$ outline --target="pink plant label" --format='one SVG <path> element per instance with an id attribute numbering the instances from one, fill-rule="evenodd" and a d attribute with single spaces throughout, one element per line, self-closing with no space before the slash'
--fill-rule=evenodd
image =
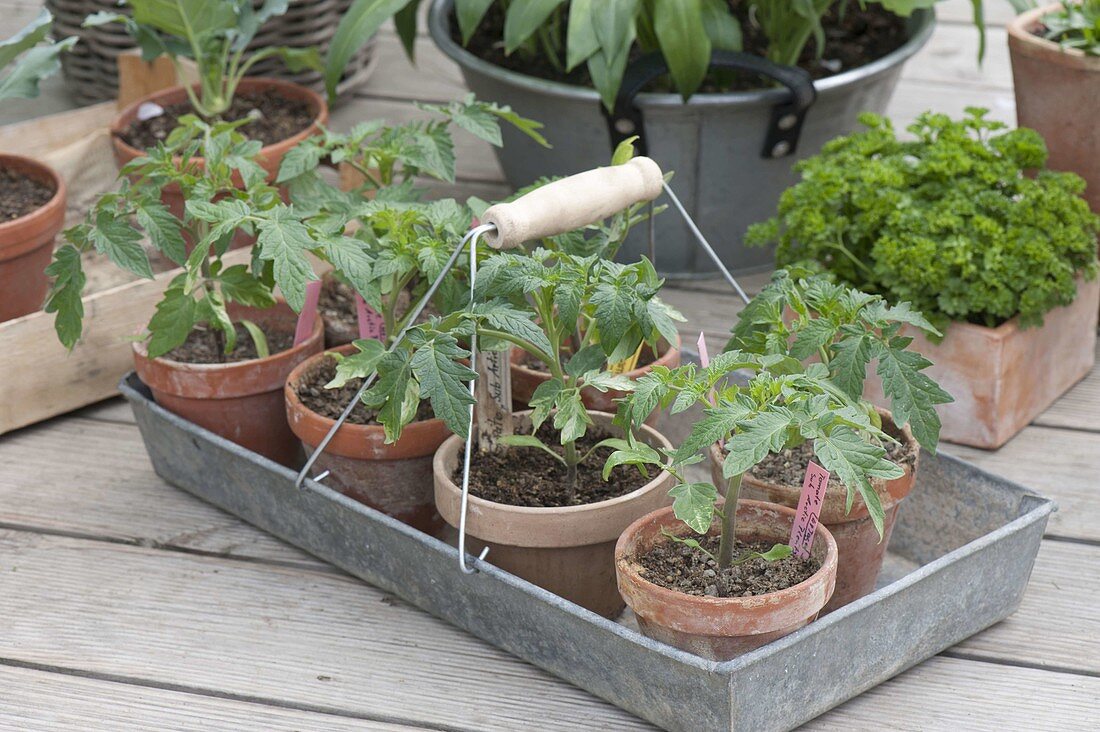
<path id="1" fill-rule="evenodd" d="M 700 332 L 697 344 L 700 358 L 700 362 L 703 368 L 707 368 L 709 365 L 709 356 L 704 333 Z"/>
<path id="2" fill-rule="evenodd" d="M 296 327 L 294 345 L 299 345 L 308 339 L 313 331 L 317 317 L 319 297 L 322 285 L 321 280 L 314 280 L 306 283 L 305 300 Z"/>
<path id="3" fill-rule="evenodd" d="M 360 294 L 355 295 L 360 339 L 376 339 L 384 342 L 386 335 L 384 321 L 381 315 L 366 303 Z"/>
<path id="4" fill-rule="evenodd" d="M 827 489 L 830 473 L 815 462 L 809 461 L 807 468 L 789 543 L 795 556 L 804 559 L 809 558 L 819 520 L 819 514 Z"/>

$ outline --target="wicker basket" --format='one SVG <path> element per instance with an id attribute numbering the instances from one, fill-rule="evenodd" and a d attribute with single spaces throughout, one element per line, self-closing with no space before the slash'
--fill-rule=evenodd
<path id="1" fill-rule="evenodd" d="M 45 6 L 54 14 L 54 33 L 57 37 L 78 36 L 82 40 L 69 53 L 61 55 L 63 73 L 71 92 L 79 102 L 85 104 L 116 98 L 118 84 L 116 56 L 135 44 L 119 23 L 92 28 L 81 28 L 86 15 L 103 10 L 119 12 L 118 0 L 45 0 Z M 327 49 L 341 18 L 353 0 L 291 0 L 288 12 L 267 22 L 248 47 L 254 49 L 275 45 L 298 47 L 318 46 L 323 54 Z M 258 63 L 250 70 L 251 75 L 276 77 L 293 81 L 318 90 L 324 89 L 321 74 L 314 71 L 291 74 L 279 59 L 271 58 Z M 372 70 L 372 43 L 368 43 L 353 56 L 338 87 L 341 94 L 365 82 Z M 263 0 L 252 0 L 258 8 Z"/>

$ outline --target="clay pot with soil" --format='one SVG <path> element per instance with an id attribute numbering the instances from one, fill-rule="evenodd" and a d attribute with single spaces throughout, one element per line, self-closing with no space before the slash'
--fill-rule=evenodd
<path id="1" fill-rule="evenodd" d="M 210 330 L 194 330 L 184 344 L 164 356 L 149 359 L 146 342 L 137 342 L 133 345 L 135 368 L 139 377 L 150 389 L 156 402 L 172 412 L 239 445 L 285 465 L 292 466 L 300 461 L 301 448 L 287 421 L 283 392 L 288 375 L 302 362 L 323 349 L 323 327 L 318 319 L 308 338 L 297 346 L 293 344 L 297 316 L 285 303 L 281 302 L 274 307 L 264 309 L 230 306 L 229 311 L 234 320 L 246 319 L 261 327 L 267 339 L 271 353 L 267 358 L 258 358 L 249 333 L 239 326 L 237 350 L 227 356 L 219 351 L 220 345 Z"/>
<path id="2" fill-rule="evenodd" d="M 428 404 L 423 402 L 416 420 L 406 425 L 395 443 L 386 445 L 384 428 L 375 419 L 375 413 L 360 402 L 315 462 L 317 471 L 330 471 L 326 483 L 347 496 L 434 536 L 443 528 L 443 521 L 436 509 L 433 492 L 432 463 L 437 449 L 452 433 L 441 420 L 432 416 Z M 336 373 L 335 359 L 327 352 L 312 357 L 297 366 L 286 381 L 284 392 L 286 417 L 292 430 L 309 454 L 314 451 L 361 386 L 362 379 L 352 379 L 339 388 L 325 389 Z M 346 345 L 333 350 L 346 356 L 356 352 L 354 346 Z"/>
<path id="3" fill-rule="evenodd" d="M 543 363 L 526 352 L 518 349 L 513 349 L 511 355 L 511 376 L 513 409 L 525 409 L 535 390 L 541 384 L 551 379 L 551 375 Z M 623 373 L 626 378 L 636 380 L 650 372 L 655 364 L 671 368 L 679 367 L 681 361 L 680 338 L 673 347 L 662 337 L 656 350 L 660 355 L 655 357 L 654 349 L 643 343 L 637 367 Z M 592 388 L 584 388 L 581 393 L 585 406 L 598 411 L 613 412 L 617 409 L 616 399 L 623 397 L 627 392 L 611 389 L 602 392 Z M 656 426 L 660 412 L 654 412 L 647 422 L 652 426 Z"/>
<path id="4" fill-rule="evenodd" d="M 0 153 L 0 323 L 42 309 L 49 283 L 45 270 L 51 259 L 54 241 L 64 222 L 66 203 L 66 187 L 60 176 L 49 167 L 25 157 Z"/>
<path id="5" fill-rule="evenodd" d="M 819 516 L 819 522 L 831 531 L 839 553 L 835 592 L 823 612 L 831 612 L 874 591 L 901 504 L 911 491 L 916 479 L 920 447 L 909 428 L 897 429 L 888 411 L 879 409 L 885 431 L 899 440 L 898 444 L 887 444 L 887 458 L 904 469 L 904 476 L 889 480 L 872 478 L 871 483 L 882 505 L 884 514 L 881 540 L 862 498 L 856 495 L 850 512 L 846 512 L 847 488 L 836 476 L 830 481 Z M 812 445 L 807 442 L 798 447 L 769 455 L 743 477 L 741 496 L 797 508 L 807 463 L 814 458 Z M 721 486 L 724 453 L 716 443 L 709 450 L 712 478 Z"/>
<path id="6" fill-rule="evenodd" d="M 657 471 L 646 478 L 632 468 L 615 468 L 608 483 L 601 480 L 602 455 L 579 467 L 579 488 L 574 496 L 565 498 L 565 469 L 540 451 L 509 448 L 501 453 L 475 454 L 472 459 L 471 488 L 466 523 L 468 535 L 467 550 L 476 555 L 488 545 L 487 561 L 598 614 L 614 618 L 625 605 L 616 589 L 613 556 L 616 541 L 623 530 L 640 516 L 670 503 L 671 476 Z M 434 457 L 435 502 L 446 523 L 457 528 L 460 524 L 462 463 L 465 442 L 456 436 L 445 441 Z M 669 448 L 669 442 L 653 428 L 643 427 L 637 433 L 638 440 L 655 448 Z M 608 413 L 589 412 L 597 431 L 621 436 Z M 531 432 L 530 411 L 514 414 L 516 433 Z M 588 438 L 593 445 L 597 438 L 590 433 Z"/>
<path id="7" fill-rule="evenodd" d="M 828 530 L 819 526 L 808 560 L 790 556 L 771 562 L 757 557 L 718 572 L 705 558 L 667 536 L 685 537 L 693 532 L 667 507 L 642 517 L 624 531 L 615 548 L 615 568 L 619 591 L 636 616 L 640 629 L 649 637 L 714 661 L 728 660 L 789 634 L 815 620 L 832 595 L 837 573 L 837 544 Z M 788 541 L 795 518 L 795 510 L 760 501 L 740 500 L 737 508 L 738 550 L 764 553 L 769 547 Z M 719 523 L 699 542 L 717 551 Z"/>
<path id="8" fill-rule="evenodd" d="M 1050 168 L 1075 172 L 1086 180 L 1085 197 L 1094 211 L 1100 212 L 1100 124 L 1100 58 L 1076 48 L 1068 48 L 1044 37 L 1044 17 L 1062 10 L 1062 3 L 1056 3 L 1022 13 L 1007 25 L 1008 43 L 1013 76 L 1018 125 L 1037 130 L 1044 139 L 1050 154 L 1048 164 Z"/>
<path id="9" fill-rule="evenodd" d="M 221 115 L 226 120 L 238 120 L 252 115 L 257 118 L 238 129 L 247 137 L 264 143 L 255 160 L 266 171 L 268 183 L 275 181 L 283 157 L 301 141 L 319 133 L 328 120 L 328 107 L 323 97 L 310 89 L 288 81 L 266 78 L 246 78 L 241 80 L 230 108 Z M 195 114 L 184 86 L 176 86 L 153 93 L 133 103 L 120 112 L 110 127 L 115 156 L 121 167 L 144 154 L 146 150 L 165 140 L 177 126 L 180 117 Z M 162 192 L 162 200 L 177 217 L 182 216 L 184 200 L 177 185 L 167 185 Z M 234 241 L 235 247 L 250 244 L 251 239 L 239 234 Z M 154 111 L 159 107 L 164 113 L 142 120 L 150 108 Z M 234 180 L 238 187 L 244 186 L 239 174 L 235 174 Z M 201 164 L 203 158 L 195 158 L 191 161 Z"/>

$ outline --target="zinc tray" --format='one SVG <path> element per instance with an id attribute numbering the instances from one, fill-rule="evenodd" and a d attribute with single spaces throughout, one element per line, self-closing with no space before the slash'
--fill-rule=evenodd
<path id="1" fill-rule="evenodd" d="M 711 662 L 648 639 L 627 625 L 601 617 L 483 562 L 472 576 L 459 572 L 456 549 L 310 480 L 296 489 L 294 472 L 194 425 L 155 404 L 144 384 L 131 372 L 119 386 L 131 404 L 153 466 L 163 479 L 326 561 L 668 730 L 780 730 L 795 727 L 1010 615 L 1018 606 L 1025 590 L 1053 502 L 1035 492 L 946 455 L 922 455 L 916 486 L 904 504 L 893 532 L 888 565 L 896 579 L 867 596 L 779 640 L 729 662 Z"/>

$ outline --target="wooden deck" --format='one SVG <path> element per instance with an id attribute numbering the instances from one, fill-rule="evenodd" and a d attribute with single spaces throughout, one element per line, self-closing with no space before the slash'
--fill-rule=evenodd
<path id="1" fill-rule="evenodd" d="M 641 720 L 268 536 L 164 483 L 153 474 L 128 408 L 118 399 L 0 438 L 0 729 L 497 730 L 618 730 L 651 728 Z M 1100 510 L 1095 477 L 1100 470 L 1100 374 L 1094 372 L 997 453 L 948 446 L 946 450 L 1048 494 L 1058 501 L 1023 605 L 1013 617 L 814 720 L 807 729 L 995 730 L 1100 728 Z M 973 64 L 975 36 L 966 22 L 968 2 L 953 0 L 943 7 L 933 41 L 907 68 L 891 112 L 906 120 L 928 106 L 956 114 L 965 106 L 980 103 L 1008 122 L 1014 114 L 1003 30 L 991 29 L 986 63 L 980 71 Z M 368 117 L 407 118 L 417 114 L 411 99 L 447 100 L 459 94 L 459 73 L 422 38 L 416 71 L 406 64 L 392 35 L 382 35 L 382 65 L 369 85 L 334 115 L 337 127 Z M 672 289 L 667 297 L 691 318 L 686 334 L 705 330 L 717 339 L 727 332 L 738 304 L 721 282 Z M 491 198 L 506 191 L 490 151 L 465 139 L 459 153 L 459 192 Z M 0 0 L 0 38 L 36 12 L 30 0 Z M 65 97 L 52 83 L 41 108 L 0 109 L 0 122 L 65 108 Z M 994 22 L 1005 21 L 1007 2 L 989 8 Z"/>

